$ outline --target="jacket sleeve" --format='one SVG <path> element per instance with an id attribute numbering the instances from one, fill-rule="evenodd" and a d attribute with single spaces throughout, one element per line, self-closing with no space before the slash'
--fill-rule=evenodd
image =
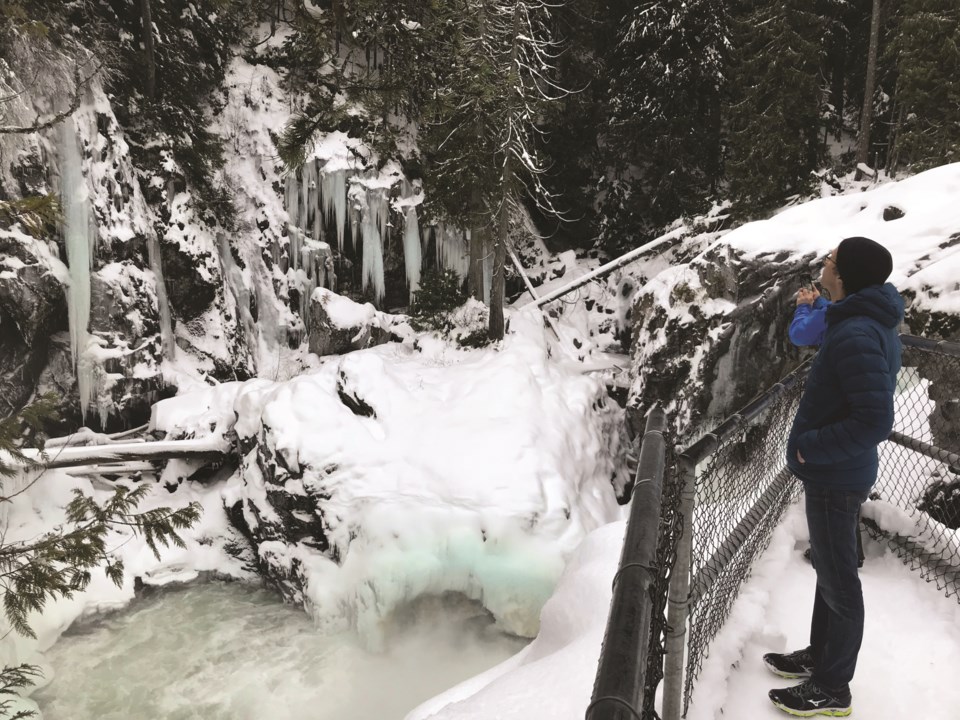
<path id="1" fill-rule="evenodd" d="M 894 386 L 887 359 L 879 337 L 865 329 L 856 329 L 837 343 L 831 350 L 832 357 L 836 358 L 836 366 L 847 411 L 846 416 L 822 427 L 804 432 L 797 438 L 797 448 L 805 462 L 816 464 L 836 463 L 863 454 L 887 438 L 894 425 L 894 408 L 893 404 Z"/>
<path id="2" fill-rule="evenodd" d="M 797 306 L 789 330 L 790 341 L 795 345 L 800 347 L 821 345 L 826 329 L 826 307 L 830 304 L 821 298 L 817 298 L 813 305 L 802 304 Z"/>

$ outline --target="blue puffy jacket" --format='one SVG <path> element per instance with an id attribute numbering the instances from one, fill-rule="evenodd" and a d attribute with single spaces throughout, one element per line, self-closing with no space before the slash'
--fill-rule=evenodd
<path id="1" fill-rule="evenodd" d="M 903 318 L 904 302 L 894 286 L 888 283 L 866 288 L 831 305 L 826 311 L 826 331 L 822 345 L 812 365 L 788 441 L 787 463 L 792 472 L 805 482 L 859 491 L 868 490 L 876 480 L 878 465 L 878 444 L 887 438 L 894 424 L 893 401 L 897 375 L 901 365 L 901 345 L 897 329 Z M 805 461 L 802 465 L 797 458 L 798 449 Z"/>
<path id="2" fill-rule="evenodd" d="M 831 303 L 822 297 L 817 297 L 813 304 L 802 304 L 797 306 L 789 330 L 789 337 L 792 343 L 798 347 L 817 346 L 821 344 L 826 330 L 826 310 Z"/>

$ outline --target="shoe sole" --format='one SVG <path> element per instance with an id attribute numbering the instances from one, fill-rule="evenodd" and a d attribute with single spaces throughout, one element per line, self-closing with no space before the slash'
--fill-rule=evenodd
<path id="1" fill-rule="evenodd" d="M 772 700 L 771 701 L 777 708 L 786 713 L 796 717 L 812 717 L 817 715 L 821 715 L 831 717 L 845 717 L 851 715 L 852 711 L 852 707 L 842 708 L 819 709 L 810 711 L 801 711 L 789 708 L 782 704 Z"/>
<path id="2" fill-rule="evenodd" d="M 779 677 L 786 679 L 805 679 L 811 677 L 812 673 L 808 671 L 804 673 L 789 673 L 778 669 L 774 666 L 766 661 L 764 661 L 764 664 L 771 673 Z"/>

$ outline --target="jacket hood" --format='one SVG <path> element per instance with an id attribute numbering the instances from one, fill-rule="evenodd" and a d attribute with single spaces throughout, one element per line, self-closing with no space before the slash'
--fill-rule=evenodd
<path id="1" fill-rule="evenodd" d="M 826 311 L 826 319 L 828 324 L 835 324 L 847 318 L 857 316 L 865 316 L 871 318 L 885 327 L 895 328 L 902 322 L 904 315 L 904 301 L 895 287 L 890 282 L 882 285 L 870 286 L 848 296 L 838 302 L 832 304 Z"/>

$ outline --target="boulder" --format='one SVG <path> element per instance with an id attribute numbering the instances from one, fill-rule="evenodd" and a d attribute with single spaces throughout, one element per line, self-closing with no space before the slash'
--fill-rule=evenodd
<path id="1" fill-rule="evenodd" d="M 335 355 L 383 344 L 393 337 L 391 330 L 398 322 L 398 318 L 376 310 L 371 303 L 360 304 L 324 288 L 317 288 L 310 299 L 309 316 L 309 351 L 320 356 Z"/>

